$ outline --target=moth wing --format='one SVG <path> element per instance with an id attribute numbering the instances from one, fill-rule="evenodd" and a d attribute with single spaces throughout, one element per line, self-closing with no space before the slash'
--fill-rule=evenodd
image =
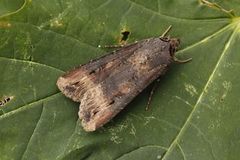
<path id="1" fill-rule="evenodd" d="M 130 45 L 119 50 L 114 53 L 105 56 L 79 67 L 67 73 L 58 79 L 57 84 L 60 90 L 68 97 L 78 102 L 81 102 L 79 112 L 79 117 L 82 121 L 82 125 L 86 131 L 93 131 L 107 123 L 110 120 L 119 112 L 137 95 L 153 81 L 165 72 L 172 59 L 169 53 L 169 43 L 161 40 L 162 39 L 146 39 L 146 40 Z"/>
<path id="2" fill-rule="evenodd" d="M 57 85 L 61 92 L 66 96 L 77 102 L 80 102 L 85 92 L 94 87 L 99 83 L 103 81 L 111 74 L 112 70 L 116 69 L 122 62 L 123 61 L 133 54 L 135 50 L 139 47 L 139 44 L 132 44 L 127 46 L 123 49 L 118 50 L 90 62 L 86 64 L 80 66 L 68 72 L 62 76 L 58 78 L 57 83 Z"/>
<path id="3" fill-rule="evenodd" d="M 158 77 L 156 73 L 160 73 L 165 72 L 166 66 L 160 66 L 152 70 L 144 76 L 149 77 L 142 80 L 137 80 L 139 81 L 134 80 L 134 77 L 130 77 L 129 73 L 123 73 L 124 76 L 121 74 L 115 76 L 107 79 L 101 83 L 92 88 L 85 92 L 81 101 L 79 109 L 79 116 L 82 121 L 82 125 L 86 131 L 93 131 L 102 126 L 114 117 L 118 113 L 135 97 L 145 88 L 146 88 L 148 84 Z"/>
<path id="4" fill-rule="evenodd" d="M 168 43 L 164 43 L 167 54 L 163 54 L 158 52 L 160 50 L 146 50 L 144 45 L 134 51 L 134 53 L 126 59 L 121 61 L 121 62 L 116 68 L 112 69 L 110 74 L 102 81 L 90 89 L 85 92 L 81 101 L 79 112 L 79 116 L 82 121 L 82 125 L 86 131 L 93 131 L 102 126 L 110 120 L 126 106 L 135 97 L 145 88 L 152 82 L 166 71 L 168 66 L 172 61 L 172 59 L 169 53 L 169 47 Z"/>

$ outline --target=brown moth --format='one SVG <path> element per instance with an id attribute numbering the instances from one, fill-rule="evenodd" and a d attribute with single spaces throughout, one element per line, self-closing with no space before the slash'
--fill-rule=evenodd
<path id="1" fill-rule="evenodd" d="M 174 62 L 184 63 L 190 60 L 181 61 L 175 58 L 175 54 L 176 50 L 180 43 L 179 39 L 166 37 L 165 34 L 169 31 L 170 27 L 161 37 L 145 39 L 135 43 L 127 45 L 100 58 L 80 66 L 68 72 L 59 78 L 57 82 L 57 85 L 64 95 L 72 99 L 73 101 L 80 102 L 79 117 L 82 121 L 83 128 L 87 131 L 94 131 L 108 122 L 126 106 L 130 102 L 151 83 L 166 72 L 169 66 Z"/>

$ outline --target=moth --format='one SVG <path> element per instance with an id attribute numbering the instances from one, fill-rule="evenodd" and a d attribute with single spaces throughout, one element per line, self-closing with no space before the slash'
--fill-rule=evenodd
<path id="1" fill-rule="evenodd" d="M 80 102 L 79 112 L 78 114 L 85 131 L 94 131 L 108 122 L 123 109 L 130 102 L 151 83 L 166 72 L 170 65 L 174 62 L 184 63 L 190 60 L 190 59 L 183 61 L 179 60 L 175 57 L 175 53 L 180 43 L 179 39 L 167 37 L 164 35 L 170 30 L 170 26 L 167 31 L 162 36 L 155 38 L 148 38 L 120 48 L 98 59 L 93 60 L 70 71 L 60 77 L 57 81 L 57 85 L 61 92 L 66 96 L 77 102 Z"/>

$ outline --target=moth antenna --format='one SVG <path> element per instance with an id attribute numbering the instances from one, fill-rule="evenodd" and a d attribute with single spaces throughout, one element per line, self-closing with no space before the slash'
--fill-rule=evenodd
<path id="1" fill-rule="evenodd" d="M 172 27 L 172 25 L 170 25 L 164 32 L 160 37 L 161 38 L 165 37 L 171 29 Z"/>
<path id="2" fill-rule="evenodd" d="M 174 62 L 181 63 L 186 63 L 192 60 L 192 58 L 189 58 L 185 60 L 180 60 L 176 58 L 178 57 L 173 56 L 173 58 Z"/>

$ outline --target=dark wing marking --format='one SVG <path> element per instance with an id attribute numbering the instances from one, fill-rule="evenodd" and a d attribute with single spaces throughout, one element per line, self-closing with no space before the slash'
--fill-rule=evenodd
<path id="1" fill-rule="evenodd" d="M 170 47 L 169 43 L 157 38 L 152 38 L 137 43 L 121 49 L 114 54 L 108 55 L 95 61 L 82 66 L 74 70 L 59 78 L 58 85 L 61 91 L 67 96 L 76 101 L 81 101 L 79 113 L 79 116 L 82 121 L 83 128 L 87 131 L 93 131 L 105 124 L 127 105 L 128 103 L 154 80 L 165 72 L 168 66 L 172 62 L 172 58 L 169 53 Z"/>
<path id="2" fill-rule="evenodd" d="M 135 50 L 139 47 L 139 44 L 132 44 L 123 49 L 121 49 L 113 52 L 90 62 L 84 65 L 82 65 L 68 72 L 62 76 L 58 78 L 57 84 L 58 88 L 68 97 L 72 99 L 77 102 L 80 102 L 85 92 L 108 77 L 111 73 L 113 69 L 114 70 L 121 65 L 123 61 L 133 54 Z"/>
<path id="3" fill-rule="evenodd" d="M 133 98 L 137 95 L 150 83 L 157 78 L 157 73 L 162 72 L 166 70 L 166 65 L 162 65 L 152 70 L 143 76 L 150 76 L 143 80 L 136 80 L 134 76 L 128 75 L 133 73 L 133 70 L 126 70 L 125 73 L 119 73 L 119 75 L 125 75 L 129 77 L 122 77 L 117 75 L 113 78 L 108 78 L 104 81 L 87 91 L 84 95 L 81 101 L 80 107 L 79 114 L 80 119 L 82 119 L 82 125 L 86 131 L 93 131 L 105 124 L 124 108 Z M 127 74 L 126 72 L 129 71 Z"/>

